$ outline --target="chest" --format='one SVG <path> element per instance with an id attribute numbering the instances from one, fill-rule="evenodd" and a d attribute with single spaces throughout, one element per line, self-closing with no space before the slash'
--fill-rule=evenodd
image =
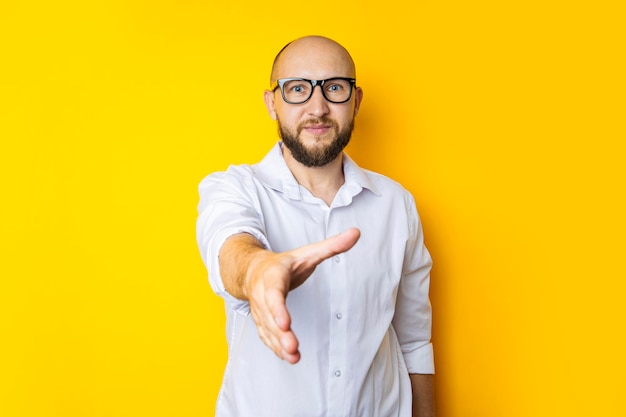
<path id="1" fill-rule="evenodd" d="M 351 304 L 365 304 L 372 307 L 384 304 L 395 304 L 395 298 L 404 263 L 406 246 L 409 235 L 409 221 L 407 211 L 400 202 L 366 193 L 361 193 L 353 198 L 348 205 L 332 208 L 314 200 L 290 200 L 285 197 L 279 198 L 275 196 L 260 199 L 262 219 L 272 251 L 280 252 L 289 250 L 326 239 L 351 227 L 360 229 L 361 237 L 354 247 L 347 252 L 331 258 L 320 264 L 312 276 L 298 292 L 313 292 L 320 295 L 320 299 L 332 299 L 334 294 L 339 294 Z"/>

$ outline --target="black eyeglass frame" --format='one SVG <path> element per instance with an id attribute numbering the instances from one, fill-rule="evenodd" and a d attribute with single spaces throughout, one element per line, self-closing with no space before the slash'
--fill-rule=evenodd
<path id="1" fill-rule="evenodd" d="M 273 93 L 278 88 L 280 88 L 282 99 L 289 104 L 302 104 L 307 102 L 312 97 L 315 87 L 319 85 L 323 96 L 326 100 L 332 103 L 339 104 L 346 103 L 351 99 L 353 90 L 356 86 L 356 79 L 343 77 L 334 77 L 322 80 L 313 80 L 295 77 L 293 78 L 287 78 L 277 79 L 270 88 Z M 284 84 L 290 81 L 305 81 L 311 83 L 311 93 L 307 99 L 301 102 L 293 102 L 286 99 L 284 91 Z M 327 81 L 340 80 L 348 81 L 351 84 L 349 96 L 344 101 L 334 101 L 328 98 L 325 93 L 323 86 Z"/>

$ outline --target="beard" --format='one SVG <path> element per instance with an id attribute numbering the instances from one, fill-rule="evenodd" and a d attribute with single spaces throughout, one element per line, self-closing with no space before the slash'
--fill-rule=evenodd
<path id="1" fill-rule="evenodd" d="M 307 167 L 322 167 L 328 164 L 337 158 L 349 143 L 354 126 L 354 119 L 340 131 L 338 125 L 332 120 L 322 116 L 321 118 L 309 119 L 302 122 L 297 126 L 295 134 L 290 130 L 286 128 L 278 121 L 279 134 L 284 144 L 291 153 L 295 160 Z M 305 146 L 300 139 L 300 135 L 305 126 L 311 124 L 322 124 L 331 126 L 335 136 L 331 143 L 322 147 L 311 149 Z"/>

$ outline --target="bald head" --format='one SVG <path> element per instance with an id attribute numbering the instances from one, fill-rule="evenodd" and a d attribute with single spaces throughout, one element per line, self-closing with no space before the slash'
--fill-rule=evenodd
<path id="1" fill-rule="evenodd" d="M 270 82 L 272 85 L 278 78 L 295 77 L 314 79 L 321 79 L 335 77 L 345 77 L 356 78 L 355 65 L 348 51 L 338 43 L 328 38 L 319 36 L 307 36 L 293 41 L 288 44 L 277 54 L 272 67 Z M 314 74 L 329 74 L 324 76 Z"/>

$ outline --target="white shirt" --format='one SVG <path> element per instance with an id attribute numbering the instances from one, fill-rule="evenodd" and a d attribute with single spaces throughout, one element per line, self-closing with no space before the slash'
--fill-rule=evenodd
<path id="1" fill-rule="evenodd" d="M 431 258 L 424 245 L 422 229 L 412 196 L 397 183 L 383 176 L 360 168 L 344 153 L 343 164 L 345 180 L 330 207 L 297 183 L 284 161 L 279 142 L 259 164 L 232 166 L 225 172 L 214 173 L 201 181 L 197 239 L 213 290 L 225 300 L 227 316 L 228 360 L 215 414 L 220 417 L 356 417 L 411 416 L 412 397 L 409 373 L 434 374 L 433 352 L 431 342 L 431 309 L 428 297 Z M 292 328 L 299 341 L 301 359 L 295 366 L 279 359 L 260 339 L 247 302 L 235 298 L 226 292 L 220 275 L 218 253 L 224 241 L 233 234 L 245 232 L 255 235 L 270 251 L 281 252 L 319 241 L 343 231 L 351 226 L 361 229 L 361 237 L 353 248 L 321 263 L 305 283 L 288 294 L 287 304 L 292 320 Z"/>

